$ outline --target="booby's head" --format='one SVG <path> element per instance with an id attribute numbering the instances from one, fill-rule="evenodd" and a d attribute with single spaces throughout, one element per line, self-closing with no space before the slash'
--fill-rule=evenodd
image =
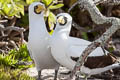
<path id="1" fill-rule="evenodd" d="M 72 17 L 67 13 L 61 13 L 57 15 L 57 22 L 60 26 L 64 26 L 70 24 L 72 21 Z"/>
<path id="2" fill-rule="evenodd" d="M 46 9 L 44 4 L 40 2 L 33 2 L 29 7 L 29 24 L 30 30 L 37 30 L 41 32 L 41 33 L 46 31 L 46 27 L 44 17 L 44 13 Z"/>
<path id="3" fill-rule="evenodd" d="M 43 16 L 46 9 L 44 4 L 43 4 L 39 2 L 36 2 L 32 3 L 29 7 L 29 15 L 34 16 L 34 15 L 37 16 L 41 16 L 39 15 Z"/>
<path id="4" fill-rule="evenodd" d="M 72 17 L 67 13 L 61 13 L 57 15 L 57 17 L 56 21 L 57 19 L 56 24 L 56 30 L 60 29 L 58 30 L 64 30 L 68 32 L 69 33 L 71 29 L 72 19 Z"/>

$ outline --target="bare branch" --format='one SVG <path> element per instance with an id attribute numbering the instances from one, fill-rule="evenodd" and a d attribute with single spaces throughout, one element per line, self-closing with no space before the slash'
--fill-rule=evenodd
<path id="1" fill-rule="evenodd" d="M 103 44 L 106 43 L 108 40 L 112 35 L 114 33 L 119 29 L 120 29 L 120 19 L 112 17 L 106 17 L 102 15 L 92 0 L 79 0 L 79 2 L 80 6 L 84 7 L 90 14 L 93 21 L 97 24 L 102 24 L 107 23 L 108 24 L 112 24 L 112 26 L 104 33 L 103 34 L 100 38 L 96 40 L 87 47 L 83 52 L 83 53 L 79 58 L 79 59 L 76 64 L 73 71 L 72 72 L 70 78 L 71 76 L 71 78 L 75 75 L 76 71 L 80 70 L 81 66 L 83 65 L 86 60 L 86 59 L 90 53 L 94 50 L 99 46 L 105 45 Z"/>
<path id="2" fill-rule="evenodd" d="M 88 32 L 89 31 L 84 28 L 80 26 L 74 21 L 72 22 L 72 26 L 76 29 L 80 31 Z"/>
<path id="3" fill-rule="evenodd" d="M 6 35 L 4 33 L 4 27 L 5 29 L 4 25 L 0 24 L 0 29 L 2 36 Z"/>
<path id="4" fill-rule="evenodd" d="M 0 30 L 4 30 L 5 26 L 4 28 L 4 25 L 0 24 Z"/>
<path id="5" fill-rule="evenodd" d="M 10 22 L 10 25 L 7 27 L 11 26 L 14 27 L 14 26 L 16 22 L 16 17 L 13 17 Z M 10 34 L 12 30 L 8 30 L 7 32 L 8 36 Z"/>
<path id="6" fill-rule="evenodd" d="M 7 43 L 9 42 L 0 42 L 0 47 L 2 47 L 9 44 Z"/>
<path id="7" fill-rule="evenodd" d="M 24 32 L 25 30 L 26 29 L 22 28 L 14 26 L 15 27 L 11 26 L 7 26 L 9 27 L 4 28 L 4 30 L 14 30 L 18 32 Z"/>
<path id="8" fill-rule="evenodd" d="M 120 0 L 93 0 L 93 1 L 95 5 L 99 5 L 101 3 L 107 5 L 119 5 L 120 4 Z M 71 6 L 68 11 L 69 13 L 78 3 L 79 5 L 79 0 Z"/>
<path id="9" fill-rule="evenodd" d="M 18 45 L 17 47 L 16 43 L 12 40 L 11 39 L 9 45 L 11 45 L 18 50 L 19 50 Z"/>
<path id="10" fill-rule="evenodd" d="M 0 20 L 0 23 L 3 23 L 9 21 L 7 20 Z"/>

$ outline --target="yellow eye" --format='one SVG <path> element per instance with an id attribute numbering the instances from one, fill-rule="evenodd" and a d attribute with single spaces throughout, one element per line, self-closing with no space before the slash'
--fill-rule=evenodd
<path id="1" fill-rule="evenodd" d="M 66 17 L 62 16 L 59 16 L 57 19 L 58 23 L 61 25 L 65 25 L 67 21 Z"/>
<path id="2" fill-rule="evenodd" d="M 40 14 L 41 12 L 45 10 L 44 6 L 42 5 L 38 5 L 34 7 L 34 11 L 36 14 Z"/>

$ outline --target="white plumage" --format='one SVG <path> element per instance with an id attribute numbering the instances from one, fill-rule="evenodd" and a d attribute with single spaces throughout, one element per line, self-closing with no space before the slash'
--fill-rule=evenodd
<path id="1" fill-rule="evenodd" d="M 79 57 L 85 49 L 86 48 L 87 48 L 90 43 L 91 45 L 91 42 L 86 40 L 81 39 L 73 37 L 70 37 L 69 35 L 71 28 L 72 21 L 72 17 L 68 14 L 66 13 L 62 13 L 58 15 L 57 16 L 57 22 L 55 30 L 51 38 L 50 42 L 51 50 L 52 54 L 56 61 L 57 61 L 62 65 L 70 69 L 70 70 L 74 70 L 73 69 L 76 63 L 75 60 L 71 59 L 74 58 Z M 95 74 L 97 74 L 110 69 L 114 68 L 119 66 L 119 63 L 115 63 L 117 64 L 112 64 L 105 67 L 96 68 L 90 69 L 89 66 L 85 67 L 87 66 L 82 66 L 81 70 L 82 72 L 90 75 Z M 104 56 L 104 53 L 101 47 L 99 47 L 95 49 L 89 56 L 90 57 L 95 57 Z M 107 55 L 108 52 L 109 51 L 105 51 Z M 94 64 L 96 64 L 95 62 Z M 111 60 L 111 57 L 110 58 Z"/>
<path id="2" fill-rule="evenodd" d="M 29 30 L 28 45 L 28 49 L 30 52 L 31 56 L 32 56 L 35 63 L 35 65 L 38 71 L 40 71 L 44 69 L 55 69 L 57 70 L 59 66 L 59 65 L 54 59 L 51 54 L 50 48 L 49 48 L 48 44 L 50 36 L 46 28 L 44 18 L 44 10 L 45 6 L 41 3 L 39 2 L 36 2 L 32 3 L 29 7 Z M 36 8 L 36 13 L 35 11 Z M 39 8 L 41 9 L 38 9 Z"/>

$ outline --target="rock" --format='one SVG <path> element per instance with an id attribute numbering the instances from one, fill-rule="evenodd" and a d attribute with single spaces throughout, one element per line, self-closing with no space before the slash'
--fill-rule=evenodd
<path id="1" fill-rule="evenodd" d="M 42 79 L 45 80 L 54 80 L 54 69 L 44 69 L 42 72 Z M 58 75 L 58 79 L 56 80 L 66 80 L 69 75 L 68 73 L 68 75 L 66 74 L 67 75 L 63 74 L 60 73 L 66 73 L 70 71 L 64 67 L 60 67 L 59 70 Z M 30 68 L 26 71 L 29 76 L 37 78 L 38 74 L 38 73 L 35 67 L 31 68 Z"/>

